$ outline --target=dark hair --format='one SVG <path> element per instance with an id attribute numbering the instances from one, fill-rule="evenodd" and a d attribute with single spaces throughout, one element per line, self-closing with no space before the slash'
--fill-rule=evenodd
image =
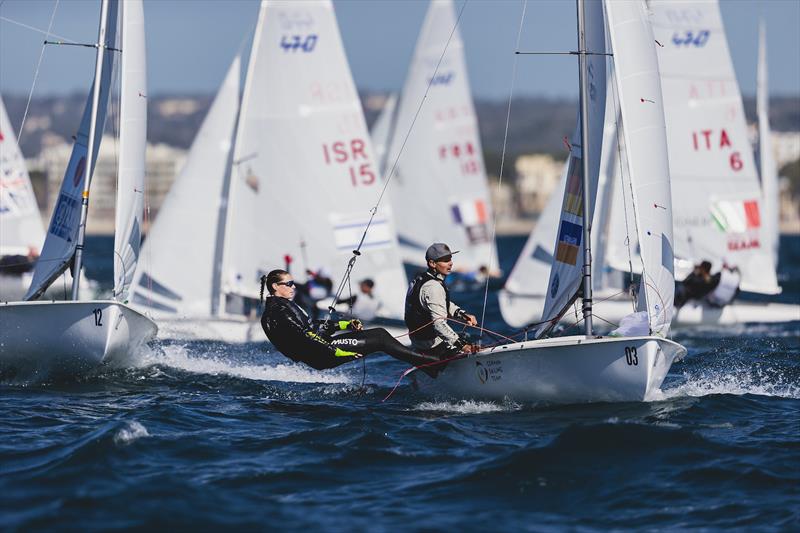
<path id="1" fill-rule="evenodd" d="M 360 282 L 360 284 L 365 285 L 371 289 L 374 288 L 375 283 L 374 282 L 373 280 L 369 278 L 366 278 Z"/>
<path id="2" fill-rule="evenodd" d="M 700 264 L 700 268 L 705 271 L 705 272 L 710 273 L 712 266 L 712 264 L 708 261 L 704 261 Z"/>
<path id="3" fill-rule="evenodd" d="M 276 269 L 269 272 L 266 277 L 265 282 L 266 287 L 270 294 L 274 294 L 273 284 L 280 282 L 284 275 L 290 275 L 286 270 L 280 269 Z"/>

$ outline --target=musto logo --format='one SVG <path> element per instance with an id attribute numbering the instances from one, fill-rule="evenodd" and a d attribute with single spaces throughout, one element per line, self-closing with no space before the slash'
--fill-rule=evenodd
<path id="1" fill-rule="evenodd" d="M 487 368 L 483 366 L 480 362 L 476 361 L 476 374 L 479 380 L 483 385 L 488 379 L 488 372 Z"/>

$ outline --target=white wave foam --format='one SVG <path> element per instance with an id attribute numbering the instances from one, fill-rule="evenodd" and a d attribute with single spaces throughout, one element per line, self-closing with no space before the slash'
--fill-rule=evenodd
<path id="1" fill-rule="evenodd" d="M 773 375 L 766 379 L 756 373 L 728 374 L 708 374 L 700 376 L 687 376 L 685 382 L 663 390 L 651 400 L 656 401 L 682 397 L 699 397 L 718 394 L 743 395 L 748 394 L 796 399 L 800 399 L 800 384 L 785 381 L 781 376 Z"/>
<path id="2" fill-rule="evenodd" d="M 224 355 L 211 353 L 195 354 L 186 346 L 178 345 L 170 345 L 162 348 L 161 353 L 152 352 L 142 355 L 137 362 L 137 366 L 144 367 L 155 365 L 161 365 L 199 374 L 204 374 L 217 376 L 222 375 L 254 380 L 308 383 L 346 384 L 352 383 L 352 378 L 338 371 L 316 371 L 295 363 L 281 363 L 276 365 L 237 363 L 232 361 Z"/>
<path id="3" fill-rule="evenodd" d="M 414 407 L 413 410 L 423 411 L 450 412 L 460 414 L 477 414 L 519 410 L 521 405 L 511 402 L 505 402 L 501 404 L 496 403 L 471 400 L 462 400 L 457 402 L 437 401 L 439 402 L 423 402 Z"/>
<path id="4" fill-rule="evenodd" d="M 136 421 L 128 421 L 126 425 L 115 434 L 113 439 L 115 444 L 119 446 L 126 446 L 141 438 L 150 436 L 146 428 L 140 423 Z"/>

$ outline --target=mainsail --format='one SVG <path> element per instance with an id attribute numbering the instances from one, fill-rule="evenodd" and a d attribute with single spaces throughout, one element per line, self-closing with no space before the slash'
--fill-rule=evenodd
<path id="1" fill-rule="evenodd" d="M 82 197 L 85 180 L 90 179 L 95 165 L 104 128 L 111 85 L 113 68 L 118 54 L 110 51 L 104 55 L 98 105 L 95 111 L 96 125 L 94 137 L 92 160 L 88 166 L 86 161 L 88 150 L 90 125 L 92 118 L 92 96 L 94 92 L 94 83 L 92 84 L 79 128 L 75 138 L 72 152 L 48 229 L 41 254 L 34 271 L 32 282 L 24 300 L 37 299 L 69 265 L 76 250 L 81 211 Z M 119 1 L 113 0 L 107 4 L 105 43 L 107 48 L 117 49 L 116 41 Z"/>
<path id="2" fill-rule="evenodd" d="M 664 335 L 668 332 L 672 316 L 674 293 L 672 211 L 669 163 L 667 155 L 667 141 L 660 79 L 653 35 L 644 2 L 608 2 L 606 6 L 620 105 L 631 187 L 622 194 L 631 193 L 642 265 L 639 294 L 638 311 L 647 311 L 651 333 Z"/>
<path id="3" fill-rule="evenodd" d="M 482 266 L 498 265 L 490 231 L 492 213 L 477 121 L 470 91 L 462 41 L 451 0 L 431 2 L 420 34 L 402 93 L 386 159 L 386 178 L 397 160 L 397 167 L 389 185 L 392 206 L 397 215 L 397 225 L 404 262 L 424 265 L 425 248 L 433 242 L 447 242 L 452 249 L 461 251 L 456 260 L 456 267 L 475 270 Z"/>
<path id="4" fill-rule="evenodd" d="M 120 151 L 119 155 L 115 227 L 114 264 L 114 297 L 118 300 L 125 300 L 135 271 L 141 242 L 144 195 L 147 114 L 147 86 L 143 6 L 141 0 L 126 0 L 122 5 L 123 14 L 122 39 L 120 114 Z"/>
<path id="5" fill-rule="evenodd" d="M 579 125 L 572 139 L 567 175 L 553 254 L 554 261 L 551 269 L 542 320 L 554 323 L 577 297 L 583 281 L 584 251 L 583 240 L 583 226 L 585 222 L 583 215 L 583 190 L 581 132 Z M 597 192 L 604 124 L 606 97 L 605 27 L 602 3 L 588 1 L 585 5 L 585 33 L 587 50 L 591 54 L 588 58 L 588 71 L 589 97 L 588 101 L 589 175 L 589 218 L 593 213 Z"/>
<path id="6" fill-rule="evenodd" d="M 215 283 L 215 255 L 221 207 L 227 199 L 226 175 L 229 169 L 233 135 L 239 108 L 241 61 L 238 55 L 233 61 L 188 153 L 185 164 L 172 186 L 143 245 L 131 292 L 133 303 L 157 311 L 193 316 L 209 316 L 212 311 L 212 301 L 219 298 L 219 283 Z"/>
<path id="7" fill-rule="evenodd" d="M 44 230 L 36 200 L 24 159 L 11 125 L 4 103 L 0 97 L 0 257 L 7 255 L 28 255 L 33 249 L 37 254 L 44 239 Z"/>
<path id="8" fill-rule="evenodd" d="M 288 255 L 301 278 L 303 270 L 325 269 L 335 279 L 340 279 L 367 226 L 382 186 L 360 103 L 344 51 L 332 4 L 328 1 L 290 2 L 264 1 L 261 7 L 248 68 L 236 139 L 230 189 L 230 220 L 226 232 L 222 284 L 225 293 L 258 298 L 259 278 L 270 269 L 284 266 Z M 406 281 L 399 256 L 391 211 L 385 202 L 374 215 L 354 271 L 354 280 L 373 278 L 387 316 L 402 317 Z"/>
<path id="9" fill-rule="evenodd" d="M 756 169 L 748 137 L 740 92 L 733 69 L 717 0 L 653 0 L 650 4 L 653 14 L 653 30 L 658 47 L 658 59 L 662 82 L 674 203 L 675 257 L 696 262 L 708 260 L 720 265 L 724 262 L 741 270 L 741 289 L 769 294 L 778 292 L 773 254 L 764 223 L 765 213 Z"/>

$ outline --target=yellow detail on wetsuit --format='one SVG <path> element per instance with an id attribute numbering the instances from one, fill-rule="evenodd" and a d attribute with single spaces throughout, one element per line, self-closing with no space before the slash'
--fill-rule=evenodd
<path id="1" fill-rule="evenodd" d="M 359 356 L 360 354 L 353 352 L 343 350 L 339 348 L 335 348 L 335 356 L 338 357 Z M 313 332 L 309 331 L 305 333 L 309 337 L 329 345 L 329 342 L 319 335 Z M 340 326 L 343 322 L 348 325 L 348 322 L 340 321 Z"/>
<path id="2" fill-rule="evenodd" d="M 338 325 L 340 330 L 344 330 L 348 329 L 350 322 L 348 321 L 338 321 Z"/>
<path id="3" fill-rule="evenodd" d="M 337 357 L 357 356 L 361 354 L 353 352 L 343 350 L 339 348 L 336 348 L 335 355 Z"/>

